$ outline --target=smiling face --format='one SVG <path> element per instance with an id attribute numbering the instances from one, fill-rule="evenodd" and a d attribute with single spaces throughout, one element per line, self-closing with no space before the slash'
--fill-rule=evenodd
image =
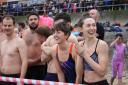
<path id="1" fill-rule="evenodd" d="M 60 22 L 59 22 L 54 25 L 55 32 L 55 36 L 54 36 L 56 40 L 56 41 L 58 44 L 62 43 L 67 40 L 70 35 L 70 28 L 68 24 L 64 21 Z"/>
<path id="2" fill-rule="evenodd" d="M 55 31 L 55 35 L 54 36 L 56 40 L 57 44 L 59 44 L 63 42 L 67 39 L 67 37 L 64 33 L 64 32 L 57 30 L 59 31 Z"/>
<path id="3" fill-rule="evenodd" d="M 87 18 L 83 20 L 82 30 L 85 37 L 96 37 L 96 23 L 94 19 L 92 18 Z"/>
<path id="4" fill-rule="evenodd" d="M 5 19 L 7 18 L 3 19 L 3 25 L 2 25 L 4 33 L 8 36 L 12 35 L 14 31 L 15 26 L 12 19 L 11 18 L 9 19 Z"/>

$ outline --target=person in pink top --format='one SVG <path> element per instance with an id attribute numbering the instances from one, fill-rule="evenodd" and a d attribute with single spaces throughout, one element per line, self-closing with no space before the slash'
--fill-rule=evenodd
<path id="1" fill-rule="evenodd" d="M 111 85 L 113 85 L 114 80 L 116 77 L 118 73 L 118 85 L 122 85 L 122 78 L 124 66 L 125 61 L 125 57 L 126 47 L 125 43 L 123 41 L 123 35 L 120 33 L 119 33 L 115 35 L 117 36 L 114 37 L 116 37 L 114 41 L 110 44 L 111 45 L 109 46 L 114 48 L 113 52 L 114 51 L 112 59 L 112 75 L 111 82 L 110 80 Z"/>
<path id="2" fill-rule="evenodd" d="M 53 24 L 54 22 L 53 18 L 49 17 L 46 12 L 45 14 L 44 12 L 44 15 L 43 16 L 39 16 L 40 20 L 39 18 L 39 26 L 48 26 L 51 30 L 53 28 Z"/>

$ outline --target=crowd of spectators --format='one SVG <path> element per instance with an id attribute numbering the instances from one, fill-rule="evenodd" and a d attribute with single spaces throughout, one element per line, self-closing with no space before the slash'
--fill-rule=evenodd
<path id="1" fill-rule="evenodd" d="M 41 1 L 37 3 L 32 2 L 34 3 L 27 2 L 29 3 L 24 3 L 18 2 L 15 4 L 8 3 L 6 7 L 5 5 L 4 8 L 1 4 L 0 9 L 0 13 L 2 14 L 6 14 L 4 13 L 8 14 L 19 15 L 17 16 L 21 15 L 25 15 L 32 11 L 34 11 L 40 14 L 44 14 L 42 13 L 47 12 L 49 16 L 52 16 L 56 14 L 57 13 L 66 12 L 71 13 L 82 12 L 87 11 L 91 8 L 98 8 L 100 10 L 115 10 L 124 9 L 128 8 L 128 1 L 126 0 L 101 0 L 103 1 L 97 0 L 43 0 L 42 4 Z M 35 0 L 38 1 L 40 0 Z"/>

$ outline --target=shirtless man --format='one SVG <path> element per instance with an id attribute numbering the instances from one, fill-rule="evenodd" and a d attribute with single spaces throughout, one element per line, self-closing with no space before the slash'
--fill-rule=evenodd
<path id="1" fill-rule="evenodd" d="M 39 18 L 38 14 L 34 13 L 30 13 L 27 17 L 27 21 L 29 28 L 25 30 L 24 30 L 22 38 L 24 39 L 27 45 L 27 47 L 28 51 L 27 49 L 28 57 L 28 64 L 29 64 L 26 76 L 26 78 L 31 79 L 35 79 L 42 80 L 44 78 L 46 70 L 46 65 L 42 65 L 41 62 L 41 43 L 39 39 L 37 37 L 37 33 L 36 35 L 35 31 L 38 27 L 39 23 Z"/>
<path id="2" fill-rule="evenodd" d="M 2 16 L 0 16 L 0 44 L 5 38 L 6 40 L 6 36 L 3 32 L 2 25 Z"/>
<path id="3" fill-rule="evenodd" d="M 3 19 L 2 25 L 3 27 L 4 33 L 6 34 L 7 38 L 3 41 L 1 42 L 0 47 L 0 68 L 1 76 L 12 77 L 20 77 L 22 79 L 24 78 L 26 73 L 28 64 L 27 57 L 27 48 L 26 44 L 23 39 L 22 39 L 18 37 L 16 37 L 16 35 L 14 31 L 15 27 L 15 20 L 13 16 L 5 16 Z M 7 82 L 0 82 L 0 85 L 16 85 L 16 83 L 10 83 L 6 81 Z"/>

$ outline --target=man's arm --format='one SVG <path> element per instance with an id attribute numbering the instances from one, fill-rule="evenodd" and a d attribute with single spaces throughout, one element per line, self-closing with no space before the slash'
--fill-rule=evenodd
<path id="1" fill-rule="evenodd" d="M 56 49 L 55 51 L 56 46 L 57 45 L 55 45 L 51 47 L 42 45 L 41 48 L 42 49 L 44 54 L 49 55 L 47 56 L 43 56 L 45 55 L 41 56 L 41 61 L 44 61 L 49 59 L 48 56 L 51 56 L 51 59 L 53 59 L 54 65 L 57 72 L 59 81 L 61 82 L 65 82 L 65 80 L 64 73 L 62 71 L 58 61 L 55 54 L 56 52 L 55 53 Z"/>
<path id="2" fill-rule="evenodd" d="M 46 54 L 44 51 L 44 49 L 42 49 L 41 57 L 41 61 L 42 63 L 46 63 L 50 61 L 52 58 L 51 56 Z M 49 52 L 49 54 L 50 54 L 50 53 Z"/>
<path id="3" fill-rule="evenodd" d="M 27 29 L 23 31 L 22 36 L 22 37 L 25 41 L 26 43 L 27 39 L 27 36 L 26 38 L 27 34 L 27 30 L 29 29 Z"/>
<path id="4" fill-rule="evenodd" d="M 21 71 L 20 78 L 24 78 L 25 77 L 28 65 L 27 54 L 27 47 L 25 41 L 23 39 L 19 39 L 17 45 L 18 43 L 18 48 L 21 59 L 22 64 L 21 67 Z"/>
<path id="5" fill-rule="evenodd" d="M 53 35 L 50 35 L 47 39 L 42 45 L 45 46 L 51 46 L 50 43 L 53 38 L 54 38 Z"/>
<path id="6" fill-rule="evenodd" d="M 70 35 L 69 39 L 68 40 L 69 42 L 74 43 L 77 51 L 76 51 L 80 56 L 82 54 L 84 50 L 83 47 L 81 47 L 77 39 L 74 35 Z"/>
<path id="7" fill-rule="evenodd" d="M 54 35 L 50 35 L 52 36 L 49 36 L 45 42 L 41 45 L 41 48 L 46 55 L 49 55 L 51 52 L 52 46 L 56 45 L 55 44 L 51 45 L 50 43 L 51 41 L 54 37 Z M 54 43 L 54 42 L 53 41 L 53 43 Z"/>

